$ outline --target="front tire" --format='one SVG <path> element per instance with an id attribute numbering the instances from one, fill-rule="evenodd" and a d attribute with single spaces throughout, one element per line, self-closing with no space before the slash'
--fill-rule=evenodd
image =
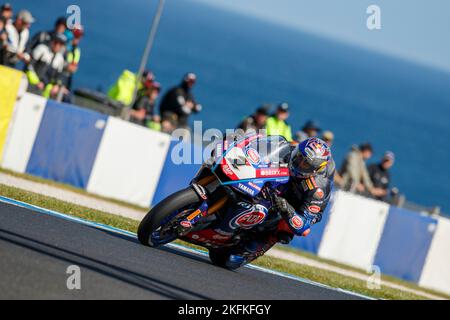
<path id="1" fill-rule="evenodd" d="M 157 246 L 151 242 L 152 234 L 160 227 L 164 220 L 175 212 L 187 207 L 192 206 L 200 202 L 200 198 L 196 192 L 190 187 L 186 188 L 186 189 L 179 191 L 168 197 L 158 204 L 144 217 L 139 226 L 137 234 L 138 236 L 138 240 L 144 245 L 153 247 Z"/>

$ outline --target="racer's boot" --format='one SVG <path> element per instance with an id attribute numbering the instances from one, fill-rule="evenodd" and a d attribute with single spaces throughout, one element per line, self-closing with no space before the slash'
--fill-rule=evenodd
<path id="1" fill-rule="evenodd" d="M 252 240 L 239 246 L 232 249 L 231 253 L 226 262 L 226 268 L 233 270 L 239 268 L 253 261 L 259 257 L 263 255 L 278 242 L 278 238 L 272 234 L 267 234 L 263 239 L 259 240 Z"/>
<path id="2" fill-rule="evenodd" d="M 237 269 L 243 266 L 249 262 L 246 257 L 240 255 L 236 255 L 232 254 L 233 255 L 230 255 L 226 262 L 226 268 L 233 270 Z"/>

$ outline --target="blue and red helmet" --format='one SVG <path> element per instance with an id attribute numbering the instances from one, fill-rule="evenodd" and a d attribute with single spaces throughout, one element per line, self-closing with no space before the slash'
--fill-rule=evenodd
<path id="1" fill-rule="evenodd" d="M 318 138 L 310 138 L 297 145 L 296 147 L 292 152 L 289 165 L 291 176 L 303 179 L 313 176 L 325 169 L 331 159 L 331 151 L 327 144 L 322 140 Z"/>

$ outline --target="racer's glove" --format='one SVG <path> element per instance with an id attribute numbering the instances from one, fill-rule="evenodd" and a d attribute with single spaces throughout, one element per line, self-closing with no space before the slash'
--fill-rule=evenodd
<path id="1" fill-rule="evenodd" d="M 284 219 L 293 233 L 298 236 L 307 236 L 310 232 L 310 226 L 312 225 L 310 217 L 306 212 L 301 215 L 297 213 L 293 207 L 289 204 L 287 200 L 283 198 L 278 196 L 274 196 L 273 201 L 273 207 L 272 209 L 278 211 Z"/>
<path id="2" fill-rule="evenodd" d="M 290 218 L 295 215 L 296 211 L 295 210 L 288 202 L 285 198 L 278 196 L 274 196 L 273 203 L 273 207 L 272 209 L 276 211 L 286 218 Z"/>

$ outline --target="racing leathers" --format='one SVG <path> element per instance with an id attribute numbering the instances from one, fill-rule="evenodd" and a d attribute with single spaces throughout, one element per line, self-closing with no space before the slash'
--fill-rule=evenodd
<path id="1" fill-rule="evenodd" d="M 333 185 L 333 180 L 335 169 L 334 161 L 331 159 L 324 171 L 306 179 L 299 179 L 291 178 L 289 184 L 280 186 L 280 196 L 276 197 L 275 206 L 274 206 L 283 217 L 294 234 L 299 236 L 306 235 L 311 226 L 321 221 L 323 213 L 327 206 L 330 198 Z"/>
<path id="2" fill-rule="evenodd" d="M 244 221 L 239 223 L 239 218 L 250 212 L 257 213 L 256 217 L 273 213 L 279 213 L 283 219 L 278 222 L 277 228 L 259 233 L 256 239 L 244 242 L 232 249 L 230 257 L 227 263 L 228 267 L 233 269 L 249 263 L 265 253 L 277 242 L 287 243 L 293 239 L 294 235 L 301 236 L 307 236 L 312 225 L 321 221 L 323 213 L 328 204 L 331 194 L 335 165 L 332 158 L 323 171 L 309 178 L 301 179 L 291 177 L 289 182 L 278 187 L 271 196 L 271 202 L 263 199 L 256 204 L 244 201 L 240 201 L 230 208 L 225 218 L 217 231 L 223 234 L 231 234 L 243 226 Z M 287 163 L 294 147 L 286 143 L 284 150 L 285 158 L 282 162 Z"/>

